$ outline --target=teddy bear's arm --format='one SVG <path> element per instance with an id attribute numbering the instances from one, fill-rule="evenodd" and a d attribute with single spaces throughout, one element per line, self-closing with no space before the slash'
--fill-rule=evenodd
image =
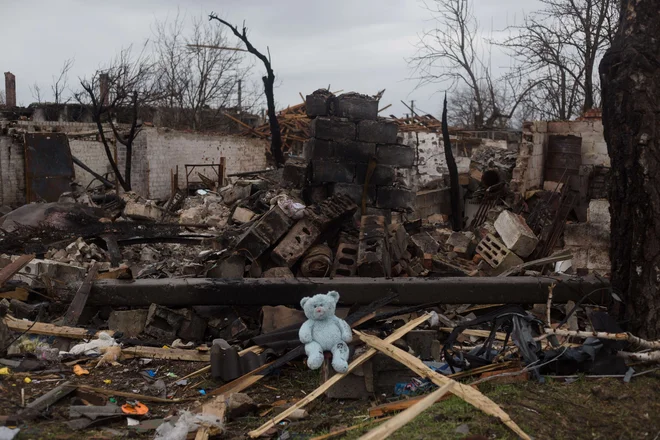
<path id="1" fill-rule="evenodd" d="M 340 318 L 335 316 L 336 322 L 340 330 L 342 340 L 347 343 L 352 341 L 352 331 L 350 327 L 347 322 Z"/>
<path id="2" fill-rule="evenodd" d="M 299 331 L 299 338 L 302 344 L 306 344 L 312 342 L 313 338 L 313 331 L 314 321 L 310 320 L 304 322 L 301 327 Z"/>

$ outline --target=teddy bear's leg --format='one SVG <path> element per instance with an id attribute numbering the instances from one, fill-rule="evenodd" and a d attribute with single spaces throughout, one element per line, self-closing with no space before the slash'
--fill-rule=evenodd
<path id="1" fill-rule="evenodd" d="M 323 351 L 321 346 L 317 341 L 313 341 L 305 345 L 305 351 L 308 358 L 307 363 L 308 367 L 313 370 L 320 368 L 323 362 L 324 358 Z"/>
<path id="2" fill-rule="evenodd" d="M 332 351 L 333 358 L 332 361 L 332 366 L 335 371 L 339 373 L 343 373 L 347 372 L 348 368 L 349 348 L 345 342 L 339 342 L 333 346 Z"/>

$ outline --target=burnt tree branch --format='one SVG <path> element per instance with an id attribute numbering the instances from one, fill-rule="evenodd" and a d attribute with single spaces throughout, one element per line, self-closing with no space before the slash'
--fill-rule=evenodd
<path id="1" fill-rule="evenodd" d="M 281 132 L 275 109 L 274 91 L 275 75 L 271 65 L 270 59 L 263 54 L 252 45 L 247 36 L 247 29 L 244 24 L 241 31 L 230 23 L 218 17 L 215 13 L 209 14 L 209 20 L 215 20 L 228 27 L 234 34 L 238 38 L 245 44 L 247 51 L 261 60 L 265 67 L 267 75 L 262 77 L 267 101 L 269 124 L 271 135 L 271 151 L 278 167 L 283 166 L 285 160 L 282 150 L 282 145 Z"/>
<path id="2" fill-rule="evenodd" d="M 460 194 L 459 179 L 457 165 L 454 158 L 452 150 L 449 132 L 447 120 L 447 98 L 445 93 L 442 117 L 442 131 L 445 157 L 450 177 L 450 182 L 451 218 L 452 229 L 459 232 L 462 228 L 462 214 L 460 210 Z"/>

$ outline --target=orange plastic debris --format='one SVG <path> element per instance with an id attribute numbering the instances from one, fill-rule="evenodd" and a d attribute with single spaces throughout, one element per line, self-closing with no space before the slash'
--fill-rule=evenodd
<path id="1" fill-rule="evenodd" d="M 75 365 L 73 369 L 74 374 L 75 374 L 78 376 L 84 375 L 88 375 L 90 374 L 89 371 L 83 368 L 79 365 Z"/>
<path id="2" fill-rule="evenodd" d="M 121 409 L 125 414 L 134 415 L 146 415 L 149 411 L 148 407 L 141 403 L 137 401 L 133 403 L 127 403 L 122 405 Z"/>

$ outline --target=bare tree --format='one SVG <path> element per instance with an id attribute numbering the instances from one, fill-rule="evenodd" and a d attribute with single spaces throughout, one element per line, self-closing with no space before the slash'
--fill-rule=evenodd
<path id="1" fill-rule="evenodd" d="M 247 51 L 255 56 L 263 63 L 266 70 L 266 75 L 262 77 L 267 103 L 269 123 L 271 134 L 271 152 L 278 167 L 283 166 L 285 161 L 282 149 L 282 141 L 280 128 L 275 109 L 274 91 L 275 75 L 271 65 L 269 49 L 268 52 L 269 56 L 267 57 L 254 47 L 249 40 L 247 34 L 247 28 L 243 25 L 242 32 L 235 26 L 220 18 L 212 12 L 209 16 L 209 20 L 215 20 L 230 28 L 236 37 L 237 37 L 245 44 Z"/>
<path id="2" fill-rule="evenodd" d="M 132 154 L 135 140 L 140 132 L 142 125 L 140 114 L 144 107 L 151 105 L 162 99 L 163 94 L 159 89 L 161 82 L 157 75 L 155 64 L 145 53 L 144 47 L 139 56 L 133 56 L 131 48 L 123 50 L 107 67 L 96 72 L 88 79 L 81 79 L 80 83 L 83 90 L 75 95 L 79 102 L 89 107 L 95 122 L 109 162 L 119 183 L 125 191 L 130 191 L 132 187 L 131 182 Z M 119 169 L 110 146 L 113 141 L 106 136 L 103 124 L 108 124 L 116 141 L 125 147 L 125 166 L 123 174 Z"/>
<path id="3" fill-rule="evenodd" d="M 54 104 L 60 104 L 70 102 L 70 97 L 63 101 L 63 95 L 68 83 L 68 73 L 73 66 L 74 62 L 73 58 L 65 60 L 59 73 L 58 77 L 52 76 L 52 82 L 51 89 L 53 93 L 54 99 Z"/>
<path id="4" fill-rule="evenodd" d="M 596 105 L 600 95 L 598 83 L 594 78 L 598 58 L 602 55 L 609 45 L 614 34 L 618 18 L 616 0 L 541 0 L 544 7 L 539 11 L 526 16 L 522 25 L 510 27 L 510 36 L 500 43 L 504 47 L 523 65 L 527 75 L 541 80 L 542 87 L 536 90 L 535 100 L 541 113 L 551 119 L 567 120 Z"/>
<path id="5" fill-rule="evenodd" d="M 432 30 L 423 32 L 419 37 L 416 55 L 408 61 L 414 71 L 413 78 L 418 80 L 418 86 L 439 83 L 447 84 L 450 90 L 459 90 L 459 96 L 464 103 L 459 106 L 469 113 L 469 120 L 475 128 L 502 126 L 512 117 L 521 101 L 537 83 L 520 84 L 516 77 L 516 69 L 496 77 L 484 59 L 488 43 L 478 37 L 478 24 L 468 0 L 431 0 L 423 4 L 430 13 L 435 26 Z"/>
<path id="6" fill-rule="evenodd" d="M 239 81 L 244 81 L 249 74 L 251 66 L 244 64 L 244 50 L 236 50 L 222 27 L 212 25 L 200 17 L 191 19 L 190 26 L 186 26 L 187 20 L 178 14 L 173 21 L 156 22 L 154 44 L 157 57 L 157 68 L 160 74 L 163 89 L 167 91 L 167 97 L 162 104 L 172 109 L 179 110 L 174 112 L 176 119 L 184 119 L 192 129 L 200 129 L 202 114 L 205 110 L 213 108 L 219 111 L 231 104 L 231 99 L 237 92 Z"/>
<path id="7" fill-rule="evenodd" d="M 31 86 L 29 86 L 30 91 L 33 98 L 37 103 L 41 104 L 43 101 L 41 90 L 40 86 L 36 82 Z"/>

